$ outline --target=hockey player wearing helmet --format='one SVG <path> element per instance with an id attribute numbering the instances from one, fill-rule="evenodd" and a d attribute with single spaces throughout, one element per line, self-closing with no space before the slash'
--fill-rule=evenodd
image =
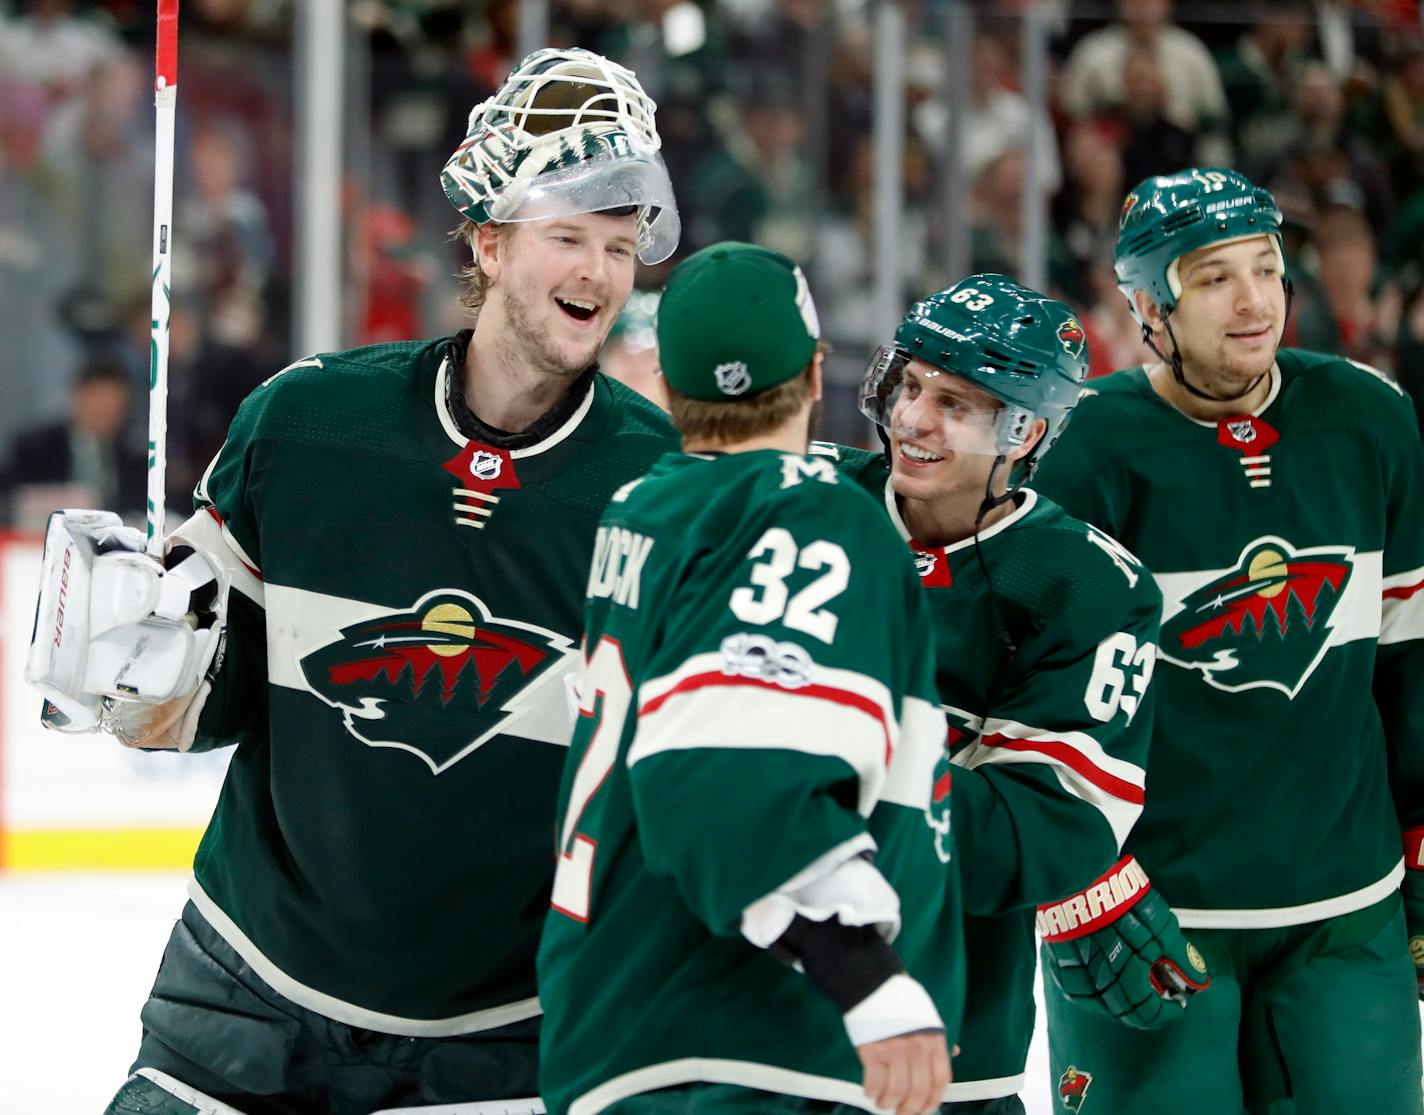
<path id="1" fill-rule="evenodd" d="M 1147 800 L 1127 844 L 1210 966 L 1214 983 L 1173 1027 L 1151 1034 L 1125 1031 L 1066 978 L 1046 980 L 1053 1079 L 1088 1107 L 1145 1113 L 1358 1111 L 1419 1115 L 1421 1102 L 1420 1024 L 1412 962 L 1424 959 L 1424 750 L 1424 686 L 1424 453 L 1412 409 L 1397 387 L 1374 370 L 1341 358 L 1278 347 L 1291 297 L 1273 197 L 1232 170 L 1203 167 L 1144 181 L 1124 201 L 1116 275 L 1160 360 L 1095 381 L 1037 482 L 1069 510 L 1118 537 L 1152 569 L 1164 598 Z"/>
<path id="2" fill-rule="evenodd" d="M 573 722 L 565 687 L 581 638 L 583 593 L 599 515 L 608 498 L 678 443 L 659 409 L 597 372 L 595 354 L 631 290 L 635 256 L 660 261 L 674 250 L 679 227 L 648 99 L 630 72 L 584 50 L 544 50 L 530 56 L 470 118 L 469 134 L 441 176 L 474 241 L 473 328 L 433 341 L 386 344 L 301 359 L 251 393 L 196 493 L 197 514 L 174 533 L 184 560 L 165 573 L 102 513 L 61 514 L 51 526 L 44 636 L 32 649 L 29 673 L 51 699 L 51 723 L 110 729 L 129 745 L 197 750 L 236 744 L 217 810 L 199 849 L 188 904 L 171 938 L 147 1006 L 135 1069 L 110 1111 L 336 1112 L 500 1100 L 502 1113 L 536 1112 L 540 1013 L 534 959 L 553 874 L 554 801 Z"/>
<path id="3" fill-rule="evenodd" d="M 1073 950 L 1089 894 L 1110 895 L 1092 909 L 1102 936 L 1119 943 L 1103 983 L 1116 1009 L 1130 1025 L 1156 1026 L 1206 981 L 1172 916 L 1121 847 L 1142 806 L 1160 597 L 1146 569 L 1113 539 L 1069 516 L 1030 486 L 1038 463 L 1069 424 L 1089 362 L 1083 328 L 1070 308 L 999 275 L 974 275 L 917 303 L 869 364 L 861 407 L 882 431 L 886 455 L 830 446 L 842 471 L 878 496 L 913 556 L 936 623 L 937 693 L 950 718 L 951 797 L 964 899 L 968 991 L 947 1111 L 1004 1114 L 1023 1111 L 1020 1093 L 1033 1029 L 1034 927 Z M 1098 972 L 1101 957 L 1082 954 L 1083 971 Z"/>

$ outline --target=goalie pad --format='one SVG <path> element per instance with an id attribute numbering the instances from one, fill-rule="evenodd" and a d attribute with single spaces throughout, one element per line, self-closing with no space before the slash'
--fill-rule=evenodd
<path id="1" fill-rule="evenodd" d="M 105 1110 L 104 1115 L 244 1115 L 241 1111 L 209 1096 L 165 1073 L 145 1066 L 136 1072 L 123 1085 Z"/>
<path id="2" fill-rule="evenodd" d="M 110 512 L 69 510 L 53 513 L 47 525 L 39 601 L 24 675 L 60 715 L 46 711 L 44 723 L 68 731 L 111 730 L 126 743 L 146 745 L 144 724 L 153 720 L 166 730 L 185 722 L 189 707 L 219 663 L 229 587 L 228 573 L 200 551 L 184 545 L 171 548 L 163 565 L 143 552 L 143 536 Z M 171 732 L 165 746 L 183 746 Z"/>

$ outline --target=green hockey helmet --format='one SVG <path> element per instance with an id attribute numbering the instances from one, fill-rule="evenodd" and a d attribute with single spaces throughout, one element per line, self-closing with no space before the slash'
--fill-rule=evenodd
<path id="1" fill-rule="evenodd" d="M 1024 444 L 1037 417 L 1047 421 L 1047 430 L 1033 457 L 1041 456 L 1067 425 L 1087 372 L 1088 356 L 1085 331 L 1075 312 L 1066 304 L 1046 297 L 1000 274 L 973 275 L 913 305 L 897 329 L 893 344 L 882 346 L 871 360 L 862 385 L 861 411 L 884 430 L 907 430 L 909 408 L 923 386 L 917 376 L 906 376 L 912 360 L 975 385 L 999 401 L 993 409 L 976 411 L 947 399 L 941 404 L 939 430 L 918 432 L 917 441 L 941 442 L 946 450 L 998 456 Z"/>
<path id="2" fill-rule="evenodd" d="M 545 48 L 525 58 L 494 95 L 471 110 L 465 138 L 441 171 L 442 186 L 450 203 L 475 224 L 541 220 L 592 212 L 628 210 L 638 216 L 638 256 L 645 264 L 659 263 L 673 254 L 680 236 L 680 222 L 654 121 L 655 106 L 631 71 L 587 50 Z"/>
<path id="3" fill-rule="evenodd" d="M 1283 217 L 1270 192 L 1257 187 L 1237 171 L 1223 168 L 1194 168 L 1171 175 L 1148 178 L 1127 195 L 1122 208 L 1115 257 L 1117 284 L 1130 303 L 1134 316 L 1142 320 L 1133 296 L 1137 290 L 1145 291 L 1159 308 L 1171 312 L 1183 290 L 1177 273 L 1178 261 L 1187 254 L 1210 245 L 1269 235 L 1279 258 L 1282 280 L 1286 278 L 1280 231 Z"/>

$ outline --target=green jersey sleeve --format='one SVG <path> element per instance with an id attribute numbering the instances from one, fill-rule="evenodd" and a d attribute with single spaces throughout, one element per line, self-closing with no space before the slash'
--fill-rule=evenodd
<path id="1" fill-rule="evenodd" d="M 1012 658 L 1007 683 L 986 717 L 967 726 L 978 738 L 956 751 L 955 820 L 958 847 L 973 868 L 962 875 L 966 909 L 978 915 L 995 915 L 1052 901 L 1081 888 L 1113 863 L 1141 811 L 1153 713 L 1152 686 L 1162 597 L 1150 575 L 1127 550 L 1098 530 L 1069 521 L 1070 529 L 1052 529 L 1052 556 L 1038 545 L 1020 558 L 1015 576 L 1033 592 L 1019 595 L 1018 606 L 1030 607 L 1026 636 Z"/>
<path id="2" fill-rule="evenodd" d="M 687 905 L 715 934 L 736 934 L 746 907 L 779 889 L 822 858 L 872 848 L 866 817 L 886 792 L 891 755 L 903 744 L 929 757 L 943 750 L 943 721 L 929 701 L 897 692 L 890 679 L 909 676 L 905 664 L 931 648 L 912 645 L 908 621 L 913 581 L 886 573 L 887 554 L 896 573 L 903 569 L 898 540 L 874 504 L 856 491 L 827 485 L 823 499 L 779 493 L 746 517 L 726 544 L 694 558 L 684 570 L 663 628 L 666 633 L 637 692 L 638 724 L 627 758 L 641 845 L 649 870 L 674 882 Z M 926 768 L 911 788 L 928 808 L 932 770 Z M 928 627 L 919 626 L 920 642 L 928 641 Z"/>
<path id="3" fill-rule="evenodd" d="M 194 494 L 195 513 L 174 535 L 200 547 L 223 564 L 232 579 L 226 635 L 219 668 L 200 718 L 192 750 L 207 750 L 241 741 L 250 731 L 265 724 L 268 692 L 267 648 L 259 525 L 269 412 L 279 407 L 283 378 L 273 377 L 246 397 L 230 427 L 226 441 L 196 486 Z M 297 375 L 307 362 L 299 361 L 278 376 Z"/>
<path id="4" fill-rule="evenodd" d="M 1418 679 L 1424 678 L 1424 513 L 1424 450 L 1415 416 L 1406 398 L 1390 399 L 1390 413 L 1398 419 L 1393 426 L 1380 432 L 1382 458 L 1386 463 L 1386 529 L 1383 553 L 1381 620 L 1373 687 L 1384 730 L 1390 762 L 1390 784 L 1403 830 L 1424 827 L 1424 688 Z M 1424 867 L 1424 863 L 1411 863 L 1410 867 Z"/>
<path id="5" fill-rule="evenodd" d="M 1099 382 L 1105 393 L 1101 395 L 1098 387 L 1085 387 L 1070 422 L 1034 471 L 1031 482 L 1033 489 L 1056 503 L 1069 515 L 1097 527 L 1115 539 L 1123 534 L 1123 518 L 1130 504 L 1131 494 L 1126 476 L 1118 465 L 1116 455 L 1097 453 L 1095 447 L 1114 442 L 1113 413 L 1118 404 L 1119 379 L 1128 373 L 1120 372 Z"/>

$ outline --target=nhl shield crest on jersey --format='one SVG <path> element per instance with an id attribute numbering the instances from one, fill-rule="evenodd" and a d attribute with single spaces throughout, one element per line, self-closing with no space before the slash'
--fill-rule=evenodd
<path id="1" fill-rule="evenodd" d="M 1230 692 L 1253 688 L 1275 688 L 1293 697 L 1327 652 L 1341 616 L 1337 614 L 1354 571 L 1354 551 L 1348 547 L 1295 548 L 1284 539 L 1267 536 L 1247 544 L 1235 568 L 1209 577 L 1195 577 L 1200 583 L 1174 598 L 1171 587 L 1193 574 L 1159 578 L 1166 599 L 1160 649 L 1161 657 L 1178 666 L 1200 671 L 1206 683 Z"/>
<path id="2" fill-rule="evenodd" d="M 554 631 L 494 617 L 480 599 L 459 590 L 445 589 L 426 594 L 408 610 L 394 611 L 341 628 L 340 637 L 301 657 L 300 668 L 312 692 L 339 711 L 350 734 L 369 746 L 402 749 L 418 756 L 438 775 L 502 730 L 517 732 L 521 697 L 565 659 L 573 642 Z"/>

